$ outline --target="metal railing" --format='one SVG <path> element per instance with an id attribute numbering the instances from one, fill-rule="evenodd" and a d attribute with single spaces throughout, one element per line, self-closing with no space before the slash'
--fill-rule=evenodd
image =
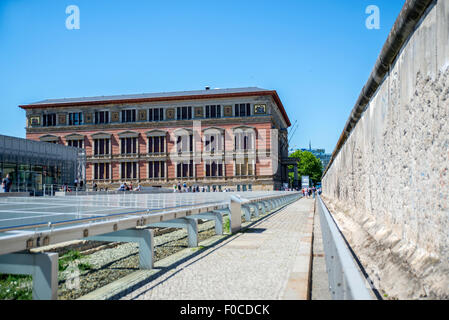
<path id="1" fill-rule="evenodd" d="M 325 253 L 326 266 L 329 282 L 329 288 L 331 295 L 334 300 L 374 300 L 375 296 L 371 289 L 369 282 L 363 275 L 343 236 L 327 208 L 319 195 L 316 198 L 316 206 L 319 214 L 322 233 L 323 244 Z"/>
<path id="2" fill-rule="evenodd" d="M 32 249 L 76 239 L 116 242 L 134 242 L 139 243 L 139 263 L 141 269 L 152 269 L 154 265 L 154 232 L 150 228 L 169 227 L 188 229 L 188 247 L 198 247 L 199 242 L 198 231 L 198 219 L 214 220 L 216 234 L 224 234 L 223 215 L 228 215 L 230 223 L 229 233 L 233 234 L 241 229 L 242 207 L 251 203 L 257 216 L 260 208 L 266 215 L 300 198 L 300 194 L 293 192 L 280 192 L 276 194 L 269 194 L 265 197 L 256 195 L 250 199 L 241 198 L 231 195 L 229 200 L 221 199 L 214 202 L 184 205 L 172 208 L 161 207 L 154 210 L 143 208 L 136 210 L 124 204 L 123 207 L 128 209 L 122 212 L 114 213 L 109 216 L 95 216 L 50 223 L 44 221 L 40 224 L 6 227 L 2 228 L 0 234 L 0 272 L 10 274 L 33 274 L 33 299 L 57 299 L 58 281 L 58 253 L 33 252 Z M 30 199 L 34 201 L 39 199 Z"/>

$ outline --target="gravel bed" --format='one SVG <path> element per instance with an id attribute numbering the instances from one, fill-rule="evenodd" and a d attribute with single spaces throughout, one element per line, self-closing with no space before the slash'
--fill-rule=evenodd
<path id="1" fill-rule="evenodd" d="M 70 299 L 76 299 L 84 295 L 108 284 L 140 269 L 139 264 L 138 243 L 124 243 L 112 248 L 105 249 L 85 256 L 80 261 L 86 263 L 93 267 L 89 270 L 79 272 L 79 285 L 78 289 L 70 289 L 74 282 L 65 280 L 71 275 L 70 271 L 59 272 L 59 276 L 58 298 L 63 300 Z M 187 233 L 185 229 L 178 229 L 175 231 L 154 237 L 155 245 L 155 262 L 167 257 L 188 247 Z M 198 225 L 199 231 L 199 242 L 215 235 L 214 221 L 208 221 Z"/>
<path id="2" fill-rule="evenodd" d="M 70 267 L 65 271 L 58 271 L 58 299 L 63 300 L 71 300 L 76 299 L 91 292 L 115 281 L 127 275 L 139 270 L 139 247 L 137 243 L 110 243 L 94 241 L 87 241 L 86 243 L 79 245 L 58 248 L 50 251 L 59 253 L 60 258 L 66 253 L 71 250 L 81 250 L 82 256 L 79 260 L 75 260 L 75 267 L 78 262 L 89 265 L 91 269 L 85 270 Z M 187 231 L 184 229 L 171 229 L 171 232 L 164 233 L 164 230 L 159 229 L 158 235 L 154 236 L 154 260 L 158 261 L 176 253 L 188 247 Z M 198 223 L 198 232 L 199 242 L 203 241 L 215 235 L 215 225 L 214 221 L 205 221 L 202 223 Z M 20 285 L 31 292 L 32 288 L 32 282 L 28 280 Z M 73 275 L 77 275 L 79 283 L 73 282 Z M 83 254 L 83 249 L 87 249 L 88 254 Z M 242 216 L 242 223 L 246 220 Z M 21 289 L 17 285 L 16 290 Z M 164 229 L 170 231 L 168 227 Z"/>

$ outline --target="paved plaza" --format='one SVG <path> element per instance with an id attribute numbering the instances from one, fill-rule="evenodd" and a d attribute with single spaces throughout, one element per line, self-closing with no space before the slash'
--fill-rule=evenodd
<path id="1" fill-rule="evenodd" d="M 149 299 L 167 300 L 176 299 L 183 300 L 254 299 L 252 300 L 265 299 L 275 300 L 282 299 L 307 299 L 309 278 L 313 224 L 314 199 L 302 199 L 268 216 L 253 224 L 248 228 L 211 246 L 199 249 L 200 253 L 178 265 L 137 289 L 128 293 L 122 299 L 151 300 Z M 156 263 L 155 268 L 162 268 Z"/>

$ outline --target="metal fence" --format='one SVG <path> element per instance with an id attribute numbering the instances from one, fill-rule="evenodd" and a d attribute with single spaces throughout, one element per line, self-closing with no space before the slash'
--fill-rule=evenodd
<path id="1" fill-rule="evenodd" d="M 370 283 L 363 274 L 352 254 L 350 249 L 347 245 L 345 240 L 327 208 L 324 204 L 320 196 L 318 194 L 316 204 L 320 219 L 324 249 L 325 253 L 326 266 L 329 282 L 329 288 L 331 295 L 334 300 L 372 300 L 377 298 L 372 290 Z"/>

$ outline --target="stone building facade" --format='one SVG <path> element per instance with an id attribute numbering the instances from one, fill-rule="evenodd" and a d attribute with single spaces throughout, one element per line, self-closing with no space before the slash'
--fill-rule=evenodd
<path id="1" fill-rule="evenodd" d="M 87 156 L 85 181 L 89 184 L 96 183 L 100 187 L 113 188 L 124 182 L 146 186 L 171 187 L 179 182 L 218 190 L 228 188 L 238 191 L 253 190 L 279 190 L 288 181 L 287 167 L 283 162 L 288 156 L 287 128 L 291 125 L 288 117 L 276 91 L 257 88 L 221 89 L 166 93 L 48 100 L 20 106 L 26 111 L 27 123 L 26 138 L 84 148 Z"/>

